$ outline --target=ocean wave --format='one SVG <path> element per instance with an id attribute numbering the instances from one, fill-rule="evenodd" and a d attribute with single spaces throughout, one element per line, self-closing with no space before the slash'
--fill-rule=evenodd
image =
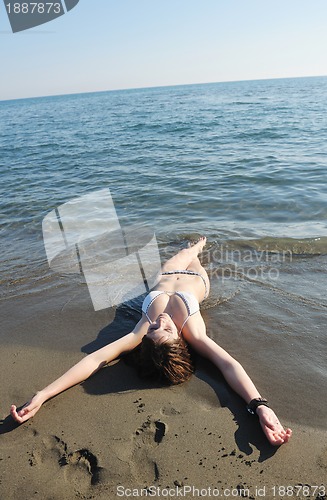
<path id="1" fill-rule="evenodd" d="M 304 257 L 322 255 L 327 255 L 327 237 L 305 238 L 275 237 L 265 237 L 257 239 L 249 239 L 229 240 L 222 245 L 231 250 L 238 250 L 241 252 L 245 252 L 249 250 L 253 250 L 257 252 L 264 252 L 270 254 L 275 254 L 282 253 L 294 257 Z"/>

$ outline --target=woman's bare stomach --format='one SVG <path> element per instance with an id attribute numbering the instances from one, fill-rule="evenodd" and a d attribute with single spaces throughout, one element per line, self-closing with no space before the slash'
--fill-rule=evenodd
<path id="1" fill-rule="evenodd" d="M 197 299 L 199 303 L 204 299 L 205 293 L 205 287 L 202 278 L 199 276 L 188 275 L 178 274 L 174 275 L 161 276 L 160 282 L 154 287 L 154 290 L 169 292 L 185 291 L 193 294 Z"/>

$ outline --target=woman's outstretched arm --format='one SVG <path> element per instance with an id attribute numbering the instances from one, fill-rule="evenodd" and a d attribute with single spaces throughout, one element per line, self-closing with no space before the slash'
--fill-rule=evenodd
<path id="1" fill-rule="evenodd" d="M 229 386 L 249 404 L 254 399 L 261 398 L 260 394 L 253 382 L 240 363 L 230 355 L 222 348 L 206 335 L 205 326 L 202 318 L 198 318 L 195 327 L 188 330 L 184 337 L 192 346 L 197 352 L 211 361 L 219 368 Z M 291 429 L 284 429 L 273 410 L 261 404 L 256 410 L 262 428 L 269 442 L 274 445 L 280 445 L 287 442 L 290 438 L 292 433 Z"/>
<path id="2" fill-rule="evenodd" d="M 76 364 L 60 377 L 40 391 L 35 394 L 29 402 L 27 402 L 18 412 L 15 405 L 12 405 L 10 412 L 12 416 L 17 422 L 22 423 L 35 415 L 44 402 L 71 387 L 85 380 L 103 367 L 107 363 L 119 357 L 122 353 L 134 349 L 141 341 L 146 329 L 146 324 L 142 318 L 132 332 L 112 343 L 88 355 Z"/>

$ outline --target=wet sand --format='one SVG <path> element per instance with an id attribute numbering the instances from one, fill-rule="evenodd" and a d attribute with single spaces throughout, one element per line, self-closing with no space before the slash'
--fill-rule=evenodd
<path id="1" fill-rule="evenodd" d="M 219 306 L 219 330 L 222 344 L 243 363 L 262 391 L 271 400 L 283 423 L 294 430 L 291 442 L 279 448 L 273 448 L 267 443 L 256 418 L 247 414 L 242 401 L 227 386 L 215 368 L 200 359 L 196 373 L 188 383 L 177 387 L 161 388 L 139 379 L 132 368 L 121 360 L 103 369 L 88 380 L 45 403 L 37 415 L 18 427 L 8 415 L 10 403 L 22 404 L 36 391 L 60 375 L 86 353 L 121 335 L 136 319 L 127 308 L 93 312 L 85 288 L 73 296 L 68 289 L 59 288 L 39 295 L 1 301 L 0 305 L 2 324 L 0 360 L 1 366 L 1 405 L 0 498 L 7 500 L 15 498 L 64 500 L 78 498 L 108 499 L 146 496 L 145 487 L 152 496 L 170 497 L 183 494 L 184 498 L 214 497 L 275 498 L 286 498 L 284 487 L 293 487 L 293 498 L 307 498 L 309 484 L 311 498 L 317 498 L 327 477 L 327 456 L 326 433 L 320 411 L 324 412 L 325 401 L 321 401 L 322 410 L 313 411 L 297 410 L 297 404 L 306 407 L 305 393 L 311 391 L 311 382 L 301 391 L 283 377 L 283 368 L 275 365 L 280 358 L 269 354 L 288 344 L 281 335 L 276 345 L 272 339 L 264 345 L 257 342 L 255 333 L 263 324 L 244 320 L 236 338 L 239 343 L 252 323 L 252 331 L 246 342 L 236 345 L 231 336 L 236 324 L 236 311 L 244 311 L 250 306 L 239 297 Z M 216 337 L 216 308 L 204 310 L 210 336 Z M 274 364 L 276 368 L 274 380 L 270 376 Z M 279 310 L 280 322 L 286 321 Z M 323 388 L 318 388 L 317 399 Z M 264 363 L 265 356 L 272 361 Z"/>

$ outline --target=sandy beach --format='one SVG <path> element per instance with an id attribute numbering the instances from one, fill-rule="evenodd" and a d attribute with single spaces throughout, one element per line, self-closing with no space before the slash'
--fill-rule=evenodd
<path id="1" fill-rule="evenodd" d="M 38 294 L 1 301 L 2 330 L 1 337 L 1 407 L 0 498 L 4 500 L 17 499 L 67 500 L 77 498 L 106 499 L 136 497 L 170 497 L 198 498 L 202 497 L 285 498 L 326 498 L 327 456 L 326 433 L 324 427 L 304 425 L 297 417 L 297 408 L 293 408 L 294 419 L 281 415 L 282 422 L 293 429 L 292 441 L 276 450 L 267 443 L 256 417 L 247 414 L 242 401 L 228 388 L 215 368 L 200 360 L 195 376 L 186 384 L 169 388 L 161 388 L 139 379 L 133 368 L 121 360 L 105 368 L 85 382 L 47 402 L 35 417 L 18 427 L 8 415 L 11 402 L 20 406 L 35 392 L 56 378 L 88 352 L 120 335 L 132 317 L 119 327 L 117 310 L 104 310 L 95 314 L 86 295 L 80 292 L 78 309 L 67 290 L 64 294 L 60 288 L 42 294 L 42 304 Z M 222 319 L 228 312 L 228 305 L 221 304 Z"/>

